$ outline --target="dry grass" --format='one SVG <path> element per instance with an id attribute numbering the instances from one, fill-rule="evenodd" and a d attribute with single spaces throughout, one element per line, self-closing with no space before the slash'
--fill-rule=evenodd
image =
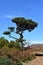
<path id="1" fill-rule="evenodd" d="M 31 54 L 33 53 L 28 50 L 21 51 L 16 49 L 7 48 L 3 48 L 1 49 L 0 50 L 0 56 L 6 56 L 14 61 L 15 61 L 19 60 L 24 62 L 28 60 L 31 60 L 34 56 Z"/>

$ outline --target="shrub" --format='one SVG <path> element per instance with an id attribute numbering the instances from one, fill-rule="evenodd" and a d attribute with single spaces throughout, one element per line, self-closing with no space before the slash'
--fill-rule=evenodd
<path id="1" fill-rule="evenodd" d="M 14 47 L 16 49 L 21 50 L 22 49 L 19 43 L 17 42 L 15 42 Z"/>
<path id="2" fill-rule="evenodd" d="M 21 64 L 20 60 L 17 59 L 16 61 L 15 58 L 13 62 L 11 58 L 10 60 L 7 56 L 0 56 L 0 65 L 22 65 L 22 62 Z"/>
<path id="3" fill-rule="evenodd" d="M 21 65 L 23 64 L 19 61 L 17 61 L 16 63 L 17 65 Z"/>
<path id="4" fill-rule="evenodd" d="M 12 40 L 8 45 L 9 48 L 14 48 L 14 42 Z"/>
<path id="5" fill-rule="evenodd" d="M 5 47 L 3 46 L 8 46 L 9 42 L 8 40 L 3 38 L 2 36 L 0 39 L 0 48 Z"/>
<path id="6" fill-rule="evenodd" d="M 11 59 L 8 58 L 4 56 L 0 56 L 0 65 L 14 65 Z"/>
<path id="7" fill-rule="evenodd" d="M 10 54 L 7 54 L 7 57 L 11 59 L 12 59 L 12 60 L 14 63 L 14 65 L 22 65 L 21 61 L 19 61 L 21 60 L 14 57 Z"/>
<path id="8" fill-rule="evenodd" d="M 9 48 L 14 48 L 20 50 L 21 50 L 21 48 L 20 44 L 16 41 L 10 41 L 10 43 L 8 45 Z"/>

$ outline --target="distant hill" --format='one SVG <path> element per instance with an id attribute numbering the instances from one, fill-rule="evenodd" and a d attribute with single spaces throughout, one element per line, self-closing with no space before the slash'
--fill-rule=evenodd
<path id="1" fill-rule="evenodd" d="M 32 45 L 30 46 L 32 47 L 43 47 L 43 44 L 34 44 Z"/>
<path id="2" fill-rule="evenodd" d="M 38 52 L 43 52 L 43 44 L 34 44 L 30 46 L 30 49 L 28 48 L 29 51 L 34 51 L 32 52 L 36 51 L 34 52 L 40 51 Z"/>

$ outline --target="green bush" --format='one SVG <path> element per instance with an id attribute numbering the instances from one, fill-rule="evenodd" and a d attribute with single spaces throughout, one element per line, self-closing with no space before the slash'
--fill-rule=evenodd
<path id="1" fill-rule="evenodd" d="M 11 41 L 10 42 L 8 45 L 9 48 L 14 48 L 14 43 L 15 42 Z"/>
<path id="2" fill-rule="evenodd" d="M 0 39 L 0 48 L 5 47 L 3 46 L 8 46 L 9 42 L 8 40 L 2 37 Z"/>
<path id="3" fill-rule="evenodd" d="M 22 65 L 22 63 L 18 60 L 12 61 L 12 59 L 7 58 L 9 57 L 4 56 L 0 56 L 0 65 Z"/>
<path id="4" fill-rule="evenodd" d="M 14 64 L 15 65 L 23 65 L 21 61 L 19 59 L 15 59 Z"/>
<path id="5" fill-rule="evenodd" d="M 14 41 L 10 41 L 10 42 L 6 39 L 2 37 L 1 39 L 0 37 L 0 48 L 4 48 L 2 47 L 7 48 L 14 48 L 20 50 L 21 50 L 21 47 L 18 41 L 19 40 Z"/>
<path id="6" fill-rule="evenodd" d="M 15 42 L 14 47 L 16 49 L 21 50 L 21 47 L 19 43 L 17 42 Z"/>
<path id="7" fill-rule="evenodd" d="M 11 59 L 8 58 L 4 56 L 0 56 L 0 65 L 14 65 Z"/>
<path id="8" fill-rule="evenodd" d="M 8 45 L 9 48 L 14 48 L 20 50 L 21 50 L 21 48 L 20 44 L 16 41 L 10 41 L 10 43 Z"/>
<path id="9" fill-rule="evenodd" d="M 16 65 L 22 65 L 22 64 L 19 60 L 18 62 L 17 60 Z"/>

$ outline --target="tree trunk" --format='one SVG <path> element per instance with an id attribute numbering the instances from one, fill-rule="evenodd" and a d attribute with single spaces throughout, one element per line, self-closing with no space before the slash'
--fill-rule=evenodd
<path id="1" fill-rule="evenodd" d="M 21 32 L 20 35 L 20 40 L 22 47 L 22 52 L 23 50 L 23 36 Z"/>

